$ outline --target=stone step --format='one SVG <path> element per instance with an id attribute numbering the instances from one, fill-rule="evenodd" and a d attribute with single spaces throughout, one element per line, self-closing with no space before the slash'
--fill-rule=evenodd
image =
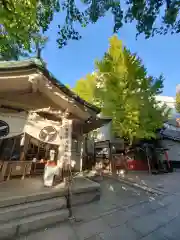
<path id="1" fill-rule="evenodd" d="M 49 212 L 55 210 L 65 209 L 67 205 L 67 202 L 65 197 L 59 197 L 55 198 L 46 200 L 21 204 L 8 207 L 4 207 L 0 208 L 0 224 L 7 222 L 12 220 L 19 219 L 34 215 L 41 213 Z"/>
<path id="2" fill-rule="evenodd" d="M 98 190 L 95 190 L 87 192 L 79 193 L 72 194 L 72 200 L 71 198 L 72 204 L 72 206 L 76 206 L 90 203 L 94 201 L 96 201 L 100 200 L 101 192 Z"/>
<path id="3" fill-rule="evenodd" d="M 20 235 L 27 234 L 32 231 L 36 231 L 38 229 L 45 228 L 56 223 L 68 220 L 69 212 L 67 208 L 67 198 L 66 198 L 68 191 L 61 186 L 57 185 L 54 189 L 46 189 L 40 192 L 36 191 L 30 194 L 17 195 L 13 194 L 10 197 L 8 193 L 0 199 L 0 240 L 11 239 L 17 239 L 16 236 Z M 82 205 L 94 201 L 99 200 L 101 193 L 100 189 L 100 185 L 87 179 L 76 178 L 78 179 L 74 179 L 72 189 L 71 202 L 72 206 Z"/>
<path id="4" fill-rule="evenodd" d="M 66 194 L 62 191 L 49 191 L 51 192 L 45 191 L 47 192 L 43 192 L 37 193 L 37 192 L 32 194 L 19 196 L 14 196 L 6 198 L 0 198 L 0 210 L 3 207 L 8 207 L 21 204 L 30 203 L 32 202 L 46 200 L 51 199 L 57 197 L 64 197 L 65 195 Z"/>
<path id="5" fill-rule="evenodd" d="M 0 226 L 0 240 L 16 239 L 17 236 L 27 234 L 33 231 L 37 231 L 38 229 L 42 229 L 57 223 L 63 222 L 67 220 L 68 220 L 69 213 L 67 209 L 63 209 L 61 210 L 57 210 L 49 212 L 43 213 L 28 217 L 12 221 L 8 222 L 10 223 L 2 224 Z"/>

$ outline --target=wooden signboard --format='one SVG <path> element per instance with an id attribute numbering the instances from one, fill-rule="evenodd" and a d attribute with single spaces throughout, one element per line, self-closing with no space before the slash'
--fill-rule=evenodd
<path id="1" fill-rule="evenodd" d="M 64 163 L 69 164 L 71 164 L 71 153 L 72 137 L 72 120 L 65 119 L 62 121 L 63 125 L 63 136 L 62 136 L 64 152 Z"/>

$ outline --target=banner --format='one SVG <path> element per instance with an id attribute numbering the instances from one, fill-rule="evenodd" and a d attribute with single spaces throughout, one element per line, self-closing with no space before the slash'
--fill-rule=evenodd
<path id="1" fill-rule="evenodd" d="M 59 145 L 61 154 L 66 160 L 64 161 L 69 161 L 71 158 L 72 133 L 72 120 L 65 119 L 61 122 L 48 120 L 41 117 L 37 114 L 26 114 L 24 111 L 23 113 L 7 114 L 0 114 L 0 139 L 9 138 L 17 136 L 23 133 L 27 133 L 34 138 L 42 142 L 52 144 Z"/>
<path id="2" fill-rule="evenodd" d="M 1 113 L 0 116 L 0 139 L 10 138 L 21 135 L 24 131 L 24 128 L 27 120 L 28 114 L 24 112 L 20 113 Z"/>
<path id="3" fill-rule="evenodd" d="M 61 126 L 62 123 L 57 121 L 53 121 L 45 119 L 36 114 L 32 115 L 29 115 L 26 124 L 24 128 L 24 132 L 41 141 L 42 142 L 51 144 L 60 145 L 61 141 L 60 140 L 60 136 L 59 134 Z"/>

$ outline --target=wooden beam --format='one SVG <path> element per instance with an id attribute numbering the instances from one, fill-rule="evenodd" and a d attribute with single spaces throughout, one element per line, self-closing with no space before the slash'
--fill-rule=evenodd
<path id="1" fill-rule="evenodd" d="M 1 105 L 10 106 L 20 108 L 27 110 L 42 108 L 51 106 L 58 109 L 59 107 L 59 106 L 45 97 L 38 93 L 29 93 L 31 94 L 20 95 L 16 95 L 12 94 L 10 98 L 10 95 L 8 98 L 0 97 L 0 101 Z"/>

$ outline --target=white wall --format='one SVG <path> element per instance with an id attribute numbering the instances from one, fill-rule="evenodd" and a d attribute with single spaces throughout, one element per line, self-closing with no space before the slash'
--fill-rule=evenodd
<path id="1" fill-rule="evenodd" d="M 165 104 L 166 104 L 168 108 L 172 109 L 172 115 L 176 115 L 176 113 L 175 102 L 176 102 L 174 97 L 164 96 L 158 95 L 157 94 L 156 99 L 159 103 L 160 106 L 164 105 Z"/>
<path id="2" fill-rule="evenodd" d="M 112 123 L 110 122 L 106 124 L 97 130 L 97 139 L 95 140 L 99 141 L 103 141 L 110 140 L 111 142 L 112 138 L 112 132 L 111 134 Z"/>

